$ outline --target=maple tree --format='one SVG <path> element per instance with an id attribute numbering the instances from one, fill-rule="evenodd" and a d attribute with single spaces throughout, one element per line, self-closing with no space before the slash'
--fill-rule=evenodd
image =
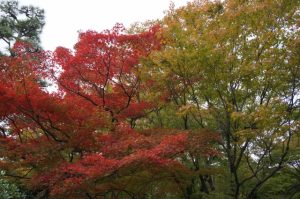
<path id="1" fill-rule="evenodd" d="M 16 42 L 13 49 L 14 57 L 3 56 L 0 61 L 0 116 L 1 120 L 0 153 L 0 168 L 7 179 L 17 179 L 36 197 L 65 198 L 143 198 L 149 193 L 162 197 L 167 194 L 176 195 L 182 195 L 189 178 L 197 174 L 179 161 L 189 150 L 200 155 L 214 156 L 218 153 L 209 145 L 218 139 L 218 134 L 210 132 L 194 133 L 186 131 L 159 129 L 133 129 L 132 121 L 136 121 L 148 114 L 157 104 L 147 100 L 147 95 L 143 94 L 142 90 L 151 87 L 152 82 L 142 81 L 140 75 L 140 60 L 161 47 L 161 40 L 156 36 L 161 27 L 155 25 L 147 31 L 137 34 L 124 34 L 122 25 L 118 24 L 111 30 L 107 30 L 100 33 L 89 31 L 80 34 L 78 43 L 74 46 L 74 51 L 60 47 L 53 52 L 33 52 L 30 43 Z M 39 79 L 46 79 L 57 85 L 57 91 L 51 92 L 39 84 Z M 161 187 L 159 183 L 164 183 L 169 186 Z M 174 186 L 178 191 L 174 193 Z"/>

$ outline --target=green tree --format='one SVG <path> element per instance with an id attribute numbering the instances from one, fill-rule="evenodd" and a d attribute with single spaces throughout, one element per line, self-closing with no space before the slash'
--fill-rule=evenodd
<path id="1" fill-rule="evenodd" d="M 36 50 L 40 49 L 39 48 L 40 39 L 39 37 L 43 27 L 45 23 L 44 18 L 44 11 L 38 7 L 28 6 L 20 6 L 18 2 L 19 1 L 11 0 L 8 1 L 2 1 L 0 4 L 0 37 L 1 47 L 7 48 L 0 52 L 2 54 L 7 51 L 12 54 L 11 50 L 12 46 L 16 40 L 26 41 L 26 42 L 32 43 Z"/>
<path id="2" fill-rule="evenodd" d="M 11 183 L 3 178 L 3 173 L 1 173 L 0 176 L 0 199 L 18 199 L 25 198 L 25 196 L 21 191 L 15 184 Z"/>
<path id="3" fill-rule="evenodd" d="M 152 54 L 152 59 L 144 61 L 146 77 L 159 80 L 156 86 L 161 90 L 167 90 L 167 95 L 177 114 L 181 116 L 185 129 L 194 128 L 206 128 L 220 132 L 222 139 L 220 146 L 227 168 L 229 188 L 225 191 L 229 197 L 238 198 L 257 198 L 263 185 L 287 165 L 292 137 L 299 133 L 299 97 L 300 93 L 299 36 L 299 1 L 294 0 L 262 1 L 244 1 L 228 0 L 219 2 L 199 1 L 190 2 L 187 6 L 176 9 L 172 8 L 163 20 L 163 35 L 165 46 L 161 51 Z"/>

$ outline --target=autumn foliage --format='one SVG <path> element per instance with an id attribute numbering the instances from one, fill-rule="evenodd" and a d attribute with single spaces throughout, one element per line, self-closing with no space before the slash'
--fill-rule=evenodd
<path id="1" fill-rule="evenodd" d="M 210 132 L 192 132 L 176 130 L 156 129 L 134 129 L 134 124 L 156 108 L 157 103 L 148 99 L 144 91 L 151 88 L 153 81 L 143 81 L 140 76 L 141 72 L 140 61 L 152 52 L 161 49 L 161 40 L 157 36 L 160 26 L 154 26 L 147 31 L 137 34 L 124 34 L 122 25 L 116 25 L 113 29 L 99 33 L 91 31 L 80 34 L 78 43 L 74 47 L 74 51 L 60 47 L 54 52 L 32 52 L 28 43 L 16 42 L 13 50 L 14 56 L 0 58 L 0 117 L 1 121 L 0 152 L 1 161 L 0 167 L 5 173 L 6 177 L 16 179 L 35 195 L 56 198 L 99 198 L 109 196 L 113 198 L 137 198 L 148 192 L 152 184 L 166 182 L 165 186 L 157 186 L 155 194 L 165 194 L 169 191 L 176 195 L 175 186 L 179 193 L 189 181 L 190 176 L 196 175 L 194 171 L 182 163 L 181 159 L 185 153 L 192 153 L 198 156 L 212 157 L 218 154 L 211 146 L 211 142 L 218 139 L 217 134 Z M 47 87 L 49 83 L 58 86 L 50 92 Z"/>

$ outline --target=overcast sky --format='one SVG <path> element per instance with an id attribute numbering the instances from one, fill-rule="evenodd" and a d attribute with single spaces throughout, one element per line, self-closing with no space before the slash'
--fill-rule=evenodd
<path id="1" fill-rule="evenodd" d="M 122 23 L 127 27 L 131 24 L 137 21 L 141 21 L 142 22 L 149 19 L 153 19 L 162 18 L 164 15 L 164 11 L 167 10 L 170 4 L 170 0 L 19 0 L 20 5 L 33 5 L 45 9 L 46 23 L 41 37 L 42 41 L 42 46 L 47 50 L 53 50 L 58 46 L 62 46 L 70 48 L 77 42 L 78 31 L 84 31 L 89 29 L 99 31 L 112 28 L 115 23 Z M 176 6 L 185 5 L 188 0 L 173 0 Z"/>

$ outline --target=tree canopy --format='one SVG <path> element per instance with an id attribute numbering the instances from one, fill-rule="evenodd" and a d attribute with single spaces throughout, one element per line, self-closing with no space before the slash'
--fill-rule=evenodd
<path id="1" fill-rule="evenodd" d="M 288 163 L 290 146 L 293 139 L 299 136 L 299 102 L 300 90 L 299 41 L 299 1 L 229 1 L 215 2 L 195 1 L 182 8 L 170 10 L 162 22 L 163 28 L 164 47 L 159 51 L 152 53 L 152 59 L 145 62 L 146 68 L 145 76 L 151 79 L 160 79 L 158 89 L 164 88 L 176 112 L 181 116 L 184 129 L 197 128 L 206 128 L 220 132 L 222 139 L 220 143 L 220 148 L 224 155 L 225 164 L 228 170 L 229 180 L 226 184 L 230 184 L 228 195 L 234 198 L 256 198 L 261 187 Z"/>
<path id="2" fill-rule="evenodd" d="M 33 33 L 20 37 L 17 20 L 1 18 L 10 30 L 0 29 L 1 38 L 8 41 L 10 55 L 2 55 L 0 61 L 0 166 L 2 187 L 12 187 L 15 197 L 42 198 L 128 198 L 135 199 L 158 198 L 225 198 L 246 199 L 263 198 L 295 198 L 299 196 L 300 136 L 299 132 L 300 122 L 300 40 L 299 36 L 300 3 L 296 0 L 282 0 L 244 1 L 229 0 L 225 1 L 193 1 L 180 8 L 171 7 L 162 20 L 137 24 L 128 29 L 117 23 L 111 30 L 81 32 L 73 50 L 59 47 L 53 53 L 35 49 L 43 22 L 43 13 L 40 9 L 31 7 L 32 16 L 18 8 L 17 2 L 1 3 L 1 9 L 14 15 L 2 15 L 10 18 L 19 14 L 25 14 L 29 20 L 34 19 L 36 23 L 32 28 Z M 46 80 L 57 86 L 55 91 L 50 91 L 46 85 L 41 84 L 41 80 Z"/>

